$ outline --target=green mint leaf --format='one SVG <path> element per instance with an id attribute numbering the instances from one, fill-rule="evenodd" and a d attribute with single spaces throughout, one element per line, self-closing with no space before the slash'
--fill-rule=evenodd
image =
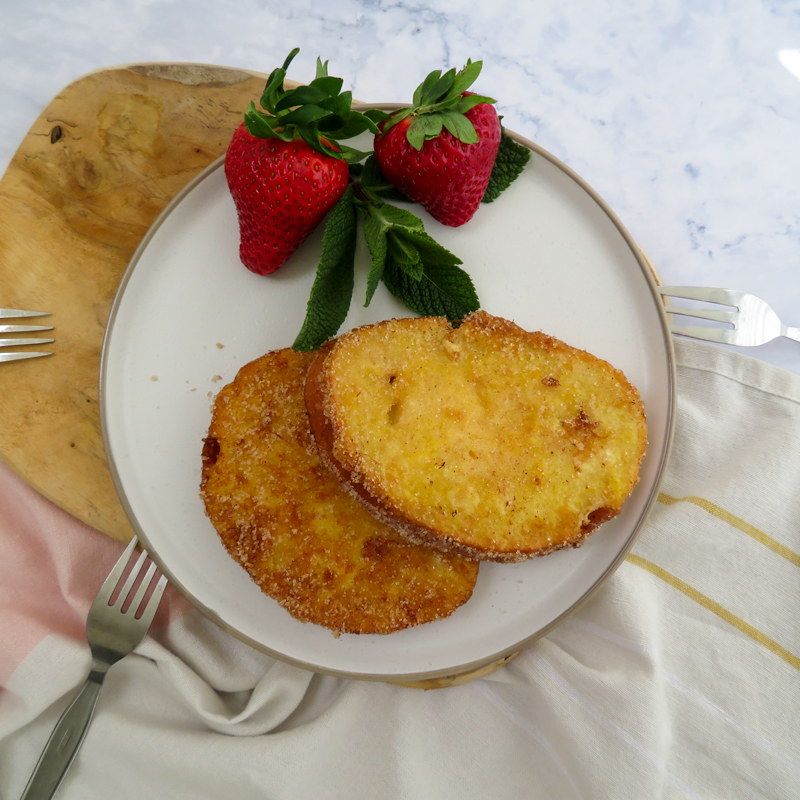
<path id="1" fill-rule="evenodd" d="M 360 176 L 360 180 L 361 184 L 378 192 L 385 187 L 391 185 L 382 173 L 378 164 L 377 159 L 373 153 L 366 161 Z"/>
<path id="2" fill-rule="evenodd" d="M 426 268 L 456 266 L 462 264 L 462 260 L 452 253 L 423 230 L 413 230 L 406 228 L 402 231 L 403 238 L 414 246 Z"/>
<path id="3" fill-rule="evenodd" d="M 425 232 L 421 220 L 409 212 L 392 206 L 383 205 L 379 207 L 381 221 L 386 225 L 391 217 L 406 221 L 414 220 L 419 224 L 411 225 L 396 224 L 386 229 L 387 248 L 382 267 L 382 278 L 390 292 L 416 312 L 424 315 L 445 316 L 454 323 L 481 306 L 471 280 L 467 273 L 458 266 L 462 261 L 437 242 Z"/>
<path id="4" fill-rule="evenodd" d="M 444 109 L 437 113 L 441 118 L 445 128 L 458 140 L 464 143 L 471 144 L 479 142 L 479 138 L 472 122 L 463 115 L 452 109 Z"/>
<path id="5" fill-rule="evenodd" d="M 452 324 L 458 324 L 467 314 L 480 308 L 480 303 L 471 280 L 465 271 L 456 266 L 426 268 L 421 280 L 415 281 L 388 257 L 383 272 L 383 280 L 389 291 L 412 310 L 424 316 L 445 316 Z"/>
<path id="6" fill-rule="evenodd" d="M 373 213 L 379 216 L 382 222 L 387 229 L 392 226 L 397 225 L 408 229 L 424 231 L 424 224 L 420 218 L 407 209 L 400 208 L 392 205 L 382 203 L 374 208 Z"/>
<path id="7" fill-rule="evenodd" d="M 387 245 L 387 256 L 405 272 L 412 279 L 418 281 L 422 278 L 424 268 L 422 260 L 418 251 L 411 241 L 404 236 L 404 229 L 396 226 L 388 230 L 386 235 Z"/>
<path id="8" fill-rule="evenodd" d="M 373 212 L 373 206 L 365 210 L 364 235 L 372 259 L 372 263 L 368 274 L 365 307 L 368 307 L 376 289 L 382 279 L 388 247 L 384 220 Z"/>
<path id="9" fill-rule="evenodd" d="M 328 61 L 322 62 L 320 57 L 318 55 L 316 63 L 316 73 L 315 80 L 317 79 L 324 78 L 328 76 Z"/>
<path id="10" fill-rule="evenodd" d="M 413 236 L 418 233 L 424 234 L 424 223 L 411 212 L 379 201 L 367 203 L 360 204 L 364 218 L 364 233 L 368 248 L 372 257 L 372 264 L 368 275 L 365 307 L 368 306 L 383 275 L 387 256 L 390 250 L 390 244 L 387 234 L 401 232 L 409 239 L 413 240 Z M 399 250 L 393 249 L 396 254 Z"/>
<path id="11" fill-rule="evenodd" d="M 292 347 L 300 352 L 309 352 L 317 349 L 326 341 L 337 333 L 348 313 L 354 285 L 354 264 L 357 229 L 357 222 L 352 187 L 348 187 L 343 195 L 331 211 L 326 225 L 322 243 L 322 253 L 308 302 L 306 316 L 301 329 Z"/>
<path id="12" fill-rule="evenodd" d="M 511 185 L 522 172 L 531 157 L 531 151 L 526 147 L 517 143 L 503 130 L 497 157 L 482 202 L 491 204 L 506 189 Z"/>

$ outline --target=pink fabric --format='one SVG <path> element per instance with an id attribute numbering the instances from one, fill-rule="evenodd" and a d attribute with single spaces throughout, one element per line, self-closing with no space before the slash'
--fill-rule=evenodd
<path id="1" fill-rule="evenodd" d="M 122 544 L 86 525 L 41 496 L 4 464 L 0 463 L 0 608 L 0 686 L 4 687 L 7 680 L 21 662 L 45 636 L 56 632 L 78 640 L 85 640 L 86 615 L 97 592 L 124 548 Z M 189 610 L 189 604 L 170 588 L 165 596 L 153 625 L 162 626 Z"/>

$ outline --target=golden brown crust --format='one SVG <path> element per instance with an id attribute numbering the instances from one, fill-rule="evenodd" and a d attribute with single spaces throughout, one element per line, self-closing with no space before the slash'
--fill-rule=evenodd
<path id="1" fill-rule="evenodd" d="M 646 445 L 646 424 L 642 403 L 634 387 L 611 365 L 545 334 L 527 332 L 512 322 L 478 311 L 455 330 L 442 318 L 394 319 L 354 330 L 325 347 L 309 372 L 305 394 L 311 428 L 323 456 L 350 493 L 377 518 L 412 541 L 466 557 L 494 561 L 517 561 L 580 545 L 598 526 L 617 515 L 636 482 Z"/>
<path id="2" fill-rule="evenodd" d="M 404 521 L 391 515 L 376 501 L 365 486 L 358 482 L 354 474 L 346 470 L 333 453 L 335 432 L 330 417 L 324 410 L 325 386 L 325 373 L 322 368 L 326 357 L 336 342 L 332 340 L 319 349 L 316 357 L 308 371 L 304 389 L 304 398 L 310 427 L 320 458 L 337 477 L 345 490 L 374 516 L 397 530 Z M 421 544 L 425 543 L 411 531 L 406 532 L 406 538 Z"/>
<path id="3" fill-rule="evenodd" d="M 202 453 L 201 494 L 208 514 L 229 554 L 240 563 L 259 586 L 298 619 L 320 624 L 338 633 L 387 633 L 446 617 L 470 598 L 477 576 L 477 564 L 413 545 L 378 522 L 341 489 L 340 483 L 321 461 L 309 428 L 303 398 L 306 373 L 314 356 L 284 350 L 270 353 L 242 368 L 233 382 L 219 393 Z"/>

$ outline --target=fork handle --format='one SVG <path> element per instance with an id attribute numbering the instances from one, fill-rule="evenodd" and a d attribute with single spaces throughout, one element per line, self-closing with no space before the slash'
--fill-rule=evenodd
<path id="1" fill-rule="evenodd" d="M 782 330 L 782 335 L 788 338 L 792 339 L 796 341 L 800 341 L 800 328 L 785 327 L 783 331 Z"/>
<path id="2" fill-rule="evenodd" d="M 44 749 L 20 800 L 47 800 L 52 797 L 72 763 L 76 754 L 82 743 L 92 717 L 100 690 L 106 673 L 93 668 L 87 679 L 57 723 Z"/>

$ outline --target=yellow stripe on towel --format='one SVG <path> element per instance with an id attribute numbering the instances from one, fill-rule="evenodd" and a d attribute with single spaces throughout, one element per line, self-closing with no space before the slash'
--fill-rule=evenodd
<path id="1" fill-rule="evenodd" d="M 629 554 L 626 560 L 639 567 L 649 572 L 702 606 L 745 634 L 750 637 L 795 668 L 800 671 L 800 658 L 784 648 L 774 640 L 769 637 L 690 585 L 681 580 L 654 563 L 635 554 Z"/>
<path id="2" fill-rule="evenodd" d="M 657 500 L 666 505 L 671 505 L 681 502 L 689 502 L 701 508 L 726 523 L 750 536 L 757 541 L 796 566 L 800 567 L 800 556 L 765 533 L 716 504 L 701 497 L 691 496 L 676 498 L 660 492 Z"/>

